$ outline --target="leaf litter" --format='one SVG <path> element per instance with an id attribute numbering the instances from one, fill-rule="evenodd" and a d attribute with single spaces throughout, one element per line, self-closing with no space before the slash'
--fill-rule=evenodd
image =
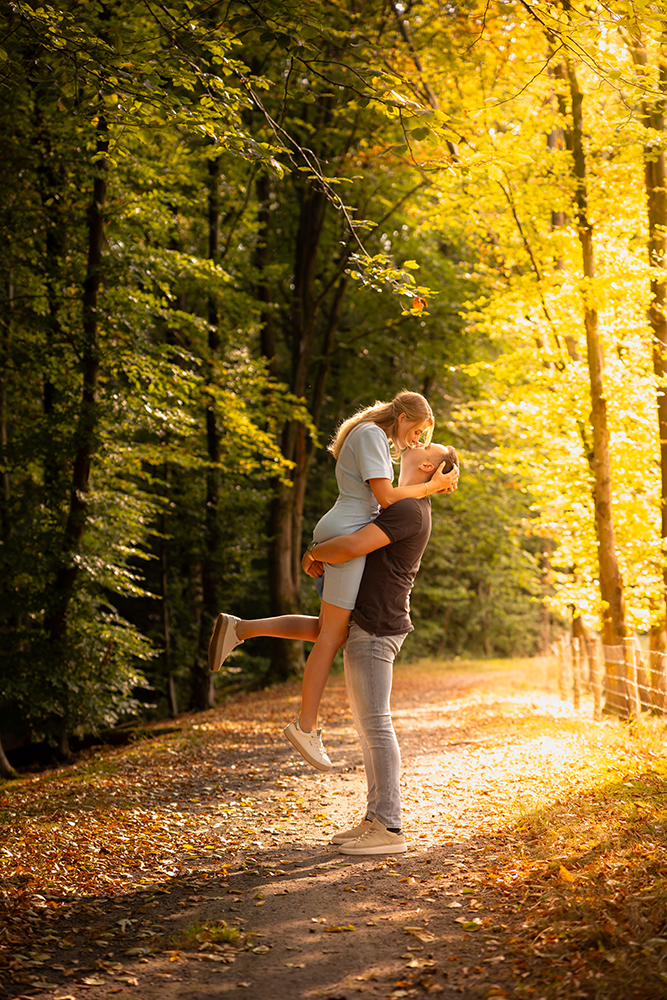
<path id="1" fill-rule="evenodd" d="M 74 764 L 0 785 L 0 980 L 8 998 L 46 993 L 82 1000 L 117 993 L 140 1000 L 167 1000 L 182 995 L 181 981 L 206 990 L 207 977 L 240 972 L 232 984 L 259 998 L 284 977 L 275 999 L 294 995 L 290 979 L 304 969 L 315 987 L 339 994 L 360 981 L 367 996 L 414 995 L 451 990 L 465 997 L 667 998 L 667 849 L 667 788 L 662 723 L 649 719 L 629 726 L 610 718 L 600 725 L 560 700 L 543 662 L 406 666 L 397 668 L 393 707 L 403 755 L 405 823 L 412 850 L 399 858 L 341 859 L 326 843 L 335 830 L 358 820 L 364 778 L 340 678 L 332 678 L 322 707 L 335 770 L 324 779 L 300 763 L 280 740 L 281 723 L 293 713 L 299 690 L 294 684 L 238 698 L 210 712 L 181 717 L 181 730 L 123 750 L 98 747 Z M 405 955 L 397 933 L 416 942 Z"/>

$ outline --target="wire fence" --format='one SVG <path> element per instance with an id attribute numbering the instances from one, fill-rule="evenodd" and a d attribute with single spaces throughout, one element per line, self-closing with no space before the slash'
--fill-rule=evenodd
<path id="1" fill-rule="evenodd" d="M 643 649 L 636 637 L 624 639 L 622 645 L 606 646 L 595 635 L 586 640 L 565 634 L 553 645 L 552 650 L 557 659 L 559 692 L 562 700 L 571 700 L 576 708 L 580 708 L 582 693 L 592 695 L 594 718 L 599 720 L 604 712 L 625 718 L 647 712 L 667 715 L 667 652 Z"/>

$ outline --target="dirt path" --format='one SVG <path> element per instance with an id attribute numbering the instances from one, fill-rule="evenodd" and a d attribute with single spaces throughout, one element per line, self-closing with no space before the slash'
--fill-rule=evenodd
<path id="1" fill-rule="evenodd" d="M 509 879 L 514 847 L 507 827 L 541 799 L 576 787 L 576 768 L 558 768 L 569 749 L 544 732 L 572 711 L 545 688 L 544 664 L 467 671 L 421 667 L 398 669 L 394 697 L 396 727 L 402 749 L 405 827 L 412 849 L 398 858 L 355 859 L 338 854 L 328 841 L 334 831 L 360 818 L 364 799 L 363 769 L 340 678 L 330 681 L 323 712 L 334 771 L 323 777 L 296 758 L 279 731 L 296 710 L 298 689 L 293 685 L 239 698 L 211 712 L 181 719 L 182 730 L 125 750 L 96 750 L 77 766 L 4 788 L 0 802 L 9 832 L 5 896 L 9 917 L 0 939 L 1 997 L 50 995 L 59 1000 L 149 1000 L 236 995 L 251 1000 L 386 998 L 440 993 L 445 998 L 546 997 L 533 974 L 539 959 L 525 952 L 517 933 L 524 919 Z"/>

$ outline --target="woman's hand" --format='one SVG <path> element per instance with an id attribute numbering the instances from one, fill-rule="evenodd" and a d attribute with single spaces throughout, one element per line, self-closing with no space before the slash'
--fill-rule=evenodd
<path id="1" fill-rule="evenodd" d="M 310 550 L 307 550 L 302 559 L 302 568 L 306 574 L 314 578 L 318 578 L 324 575 L 324 567 L 322 562 L 314 558 Z"/>
<path id="2" fill-rule="evenodd" d="M 457 487 L 459 475 L 459 470 L 457 465 L 446 474 L 442 471 L 446 463 L 444 461 L 433 475 L 430 481 L 436 488 L 431 492 L 446 493 L 452 493 Z"/>

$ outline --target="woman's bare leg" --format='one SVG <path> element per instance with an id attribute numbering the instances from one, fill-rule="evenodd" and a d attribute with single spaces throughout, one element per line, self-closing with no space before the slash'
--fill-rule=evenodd
<path id="1" fill-rule="evenodd" d="M 265 636 L 285 638 L 315 642 L 318 637 L 320 629 L 318 618 L 312 616 L 292 615 L 287 615 L 278 617 L 250 620 L 240 620 L 236 627 L 236 633 L 239 639 L 245 640 L 254 637 Z"/>
<path id="2" fill-rule="evenodd" d="M 310 732 L 317 727 L 319 704 L 336 654 L 347 638 L 351 610 L 341 608 L 323 601 L 320 616 L 320 631 L 305 665 L 302 687 L 302 704 L 299 720 L 299 726 L 303 732 Z"/>

